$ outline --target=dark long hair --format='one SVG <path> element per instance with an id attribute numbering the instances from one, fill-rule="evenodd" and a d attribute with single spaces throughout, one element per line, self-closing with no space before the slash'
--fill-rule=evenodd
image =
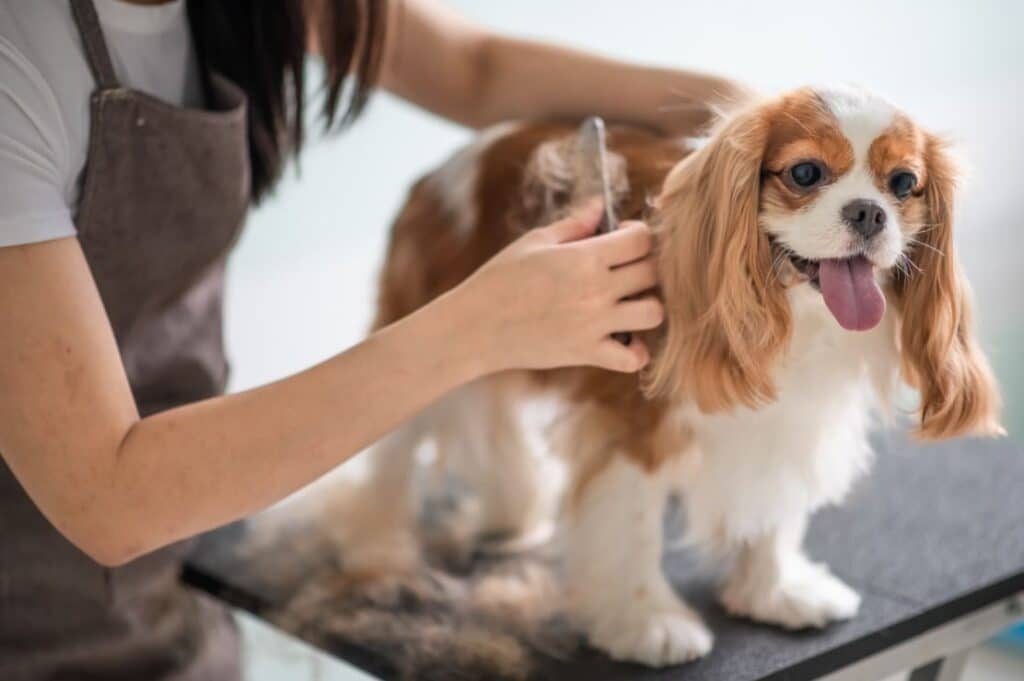
<path id="1" fill-rule="evenodd" d="M 204 84 L 208 87 L 210 74 L 216 71 L 245 90 L 249 101 L 249 141 L 252 175 L 252 201 L 260 200 L 278 179 L 289 156 L 299 154 L 304 140 L 304 72 L 311 15 L 315 17 L 316 35 L 324 63 L 323 119 L 326 130 L 350 124 L 363 110 L 379 73 L 387 13 L 387 0 L 187 0 L 188 13 Z M 345 88 L 345 76 L 352 76 L 352 83 Z"/>

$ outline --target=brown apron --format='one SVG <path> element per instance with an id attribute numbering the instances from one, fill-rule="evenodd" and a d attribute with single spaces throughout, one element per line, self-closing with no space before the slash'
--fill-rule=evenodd
<path id="1" fill-rule="evenodd" d="M 207 83 L 208 110 L 183 110 L 118 84 L 92 0 L 69 0 L 97 87 L 91 101 L 91 129 L 84 183 L 76 219 L 77 234 L 110 319 L 139 410 L 144 415 L 223 392 L 227 371 L 221 332 L 224 261 L 241 228 L 247 210 L 250 186 L 245 97 L 237 87 L 213 75 Z M 0 457 L 0 680 L 17 681 L 24 679 L 222 680 L 239 678 L 238 638 L 231 617 L 221 608 L 181 587 L 177 578 L 189 542 L 162 549 L 115 570 L 101 567 L 69 543 L 38 511 Z"/>

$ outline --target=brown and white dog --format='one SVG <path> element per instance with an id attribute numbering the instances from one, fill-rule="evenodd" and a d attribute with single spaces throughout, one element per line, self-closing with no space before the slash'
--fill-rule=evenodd
<path id="1" fill-rule="evenodd" d="M 568 414 L 552 444 L 570 467 L 563 508 L 570 611 L 592 645 L 619 659 L 664 666 L 707 654 L 713 638 L 697 615 L 683 603 L 662 574 L 662 514 L 667 495 L 681 491 L 691 538 L 713 555 L 732 558 L 720 598 L 729 612 L 791 628 L 816 627 L 855 615 L 860 597 L 822 565 L 811 562 L 801 547 L 808 516 L 823 505 L 839 502 L 870 463 L 869 410 L 875 396 L 886 402 L 901 376 L 920 393 L 918 436 L 929 438 L 1000 434 L 999 399 L 991 372 L 973 337 L 969 292 L 954 251 L 952 206 L 957 170 L 943 143 L 879 97 L 858 88 L 806 88 L 743 107 L 723 119 L 701 147 L 621 125 L 609 128 L 619 216 L 646 220 L 655 228 L 659 271 L 667 319 L 663 328 L 645 336 L 654 358 L 642 378 L 589 369 L 497 375 L 464 387 L 392 434 L 378 446 L 359 527 L 347 527 L 346 562 L 354 570 L 405 567 L 415 560 L 413 454 L 422 440 L 433 438 L 444 461 L 480 493 L 483 531 L 528 537 L 544 525 L 543 475 L 519 428 L 515 406 L 524 389 L 545 388 L 563 397 Z M 377 326 L 391 323 L 453 287 L 518 235 L 564 211 L 572 190 L 569 153 L 575 125 L 528 123 L 493 128 L 415 185 L 395 225 L 381 281 Z"/>

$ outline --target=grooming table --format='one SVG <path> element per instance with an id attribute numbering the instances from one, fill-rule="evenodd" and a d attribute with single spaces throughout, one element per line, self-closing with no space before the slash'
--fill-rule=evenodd
<path id="1" fill-rule="evenodd" d="M 812 558 L 825 561 L 864 598 L 857 618 L 821 631 L 793 633 L 728 617 L 714 599 L 714 577 L 698 568 L 692 556 L 676 551 L 665 555 L 666 570 L 678 590 L 701 612 L 717 638 L 713 652 L 702 660 L 678 667 L 659 670 L 614 662 L 581 645 L 565 660 L 537 653 L 530 678 L 593 681 L 637 679 L 692 681 L 797 681 L 817 679 L 832 681 L 869 681 L 913 668 L 912 681 L 952 681 L 958 678 L 969 649 L 1024 617 L 1024 450 L 1010 440 L 990 441 L 963 440 L 921 447 L 906 442 L 900 434 L 876 437 L 877 459 L 872 474 L 860 483 L 843 507 L 818 513 L 811 524 L 807 545 Z M 270 618 L 314 570 L 330 569 L 324 558 L 316 568 L 307 556 L 296 563 L 281 548 L 244 549 L 248 534 L 244 525 L 233 525 L 206 536 L 185 571 L 185 581 L 253 614 Z M 337 637 L 312 636 L 309 627 L 298 634 L 330 653 L 381 677 L 395 676 L 387 661 Z M 436 678 L 471 678 L 469 672 L 452 669 L 436 674 Z M 316 545 L 316 538 L 297 538 L 296 546 Z"/>

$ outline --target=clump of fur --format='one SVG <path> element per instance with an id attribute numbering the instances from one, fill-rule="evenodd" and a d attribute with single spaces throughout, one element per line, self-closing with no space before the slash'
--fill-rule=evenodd
<path id="1" fill-rule="evenodd" d="M 481 552 L 481 539 L 474 530 L 479 509 L 472 494 L 447 478 L 439 488 L 425 492 L 418 525 L 421 551 L 415 560 L 371 561 L 351 549 L 360 544 L 340 531 L 358 524 L 362 488 L 344 479 L 249 523 L 246 537 L 235 550 L 246 578 L 271 604 L 262 614 L 286 631 L 318 647 L 349 659 L 386 678 L 430 680 L 492 679 L 496 681 L 518 681 L 539 676 L 537 664 L 570 657 L 580 646 L 579 635 L 567 624 L 555 546 L 498 556 Z M 249 574 L 248 568 L 257 561 L 258 569 Z"/>
<path id="2" fill-rule="evenodd" d="M 316 579 L 301 588 L 275 620 L 279 626 L 318 646 L 330 650 L 353 651 L 369 657 L 368 665 L 399 679 L 489 679 L 518 681 L 532 677 L 536 656 L 567 658 L 580 644 L 562 617 L 556 575 L 547 560 L 520 557 L 493 562 L 481 560 L 470 574 L 457 576 L 427 567 L 413 574 L 383 576 L 372 580 L 353 580 L 337 574 Z"/>
<path id="3" fill-rule="evenodd" d="M 525 211 L 541 225 L 564 217 L 590 196 L 580 196 L 577 176 L 579 164 L 576 135 L 569 135 L 541 143 L 530 156 L 523 176 L 522 199 Z M 629 191 L 626 159 L 619 154 L 609 151 L 607 155 L 607 169 L 612 199 L 617 206 Z"/>

